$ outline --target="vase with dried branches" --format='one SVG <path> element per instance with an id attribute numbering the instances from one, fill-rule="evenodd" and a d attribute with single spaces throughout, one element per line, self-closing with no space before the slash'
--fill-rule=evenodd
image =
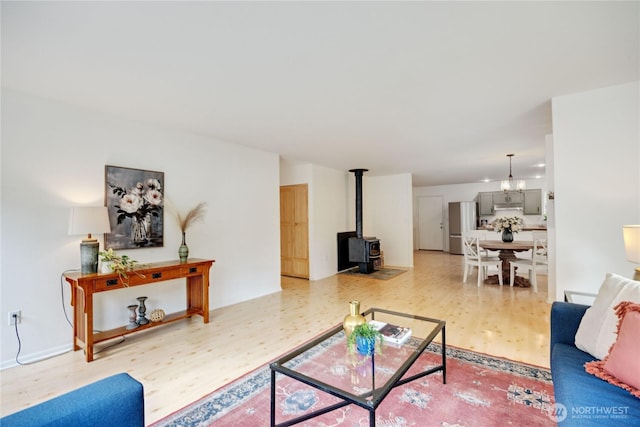
<path id="1" fill-rule="evenodd" d="M 187 213 L 187 214 L 183 216 L 179 213 L 177 213 L 177 217 L 180 227 L 182 235 L 182 241 L 178 251 L 180 262 L 186 262 L 188 258 L 189 253 L 189 249 L 186 243 L 186 232 L 188 228 L 196 222 L 203 219 L 204 215 L 206 212 L 206 203 L 201 202 Z"/>

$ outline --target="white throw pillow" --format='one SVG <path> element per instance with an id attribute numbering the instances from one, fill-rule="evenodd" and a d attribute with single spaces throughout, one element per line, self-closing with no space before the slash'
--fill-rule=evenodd
<path id="1" fill-rule="evenodd" d="M 621 301 L 631 301 L 640 304 L 640 282 L 636 281 L 611 273 L 607 273 L 605 280 L 601 286 L 592 306 L 587 309 L 582 319 L 575 337 L 575 346 L 601 360 L 607 355 L 611 346 L 616 341 L 616 327 L 618 319 L 613 308 Z"/>

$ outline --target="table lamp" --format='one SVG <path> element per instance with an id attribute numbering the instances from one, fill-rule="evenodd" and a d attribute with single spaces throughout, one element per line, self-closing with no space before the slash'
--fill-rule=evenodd
<path id="1" fill-rule="evenodd" d="M 92 233 L 111 233 L 107 207 L 75 207 L 70 209 L 68 235 L 88 235 L 80 244 L 81 266 L 81 273 L 97 273 L 99 243 L 96 239 L 92 237 Z"/>
<path id="2" fill-rule="evenodd" d="M 627 259 L 627 260 L 640 265 L 640 225 L 623 225 L 623 234 Z M 637 267 L 635 270 L 634 280 L 640 280 L 640 267 Z"/>

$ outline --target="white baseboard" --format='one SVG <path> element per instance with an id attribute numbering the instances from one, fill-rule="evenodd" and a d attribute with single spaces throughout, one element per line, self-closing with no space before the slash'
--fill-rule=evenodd
<path id="1" fill-rule="evenodd" d="M 58 356 L 62 354 L 66 353 L 72 350 L 72 345 L 63 345 L 58 347 L 47 349 L 47 351 L 23 355 L 22 354 L 18 357 L 18 361 L 22 364 L 29 364 L 36 363 L 43 360 Z M 14 358 L 10 360 L 1 361 L 0 365 L 0 371 L 14 367 L 19 365 Z"/>

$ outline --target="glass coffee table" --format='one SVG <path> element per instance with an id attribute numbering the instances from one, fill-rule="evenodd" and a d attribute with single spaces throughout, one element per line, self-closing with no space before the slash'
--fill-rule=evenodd
<path id="1" fill-rule="evenodd" d="M 392 389 L 409 382 L 437 372 L 442 372 L 442 381 L 446 385 L 446 358 L 445 321 L 378 308 L 371 308 L 362 313 L 367 320 L 374 320 L 411 328 L 411 339 L 401 345 L 384 343 L 381 354 L 376 353 L 371 356 L 362 356 L 347 349 L 347 341 L 341 325 L 335 327 L 270 364 L 271 376 L 271 426 L 279 427 L 293 425 L 352 404 L 369 411 L 369 426 L 375 426 L 375 411 Z M 308 390 L 318 390 L 332 396 L 329 403 L 318 408 L 316 403 L 305 405 L 303 401 L 305 397 L 288 396 L 293 402 L 288 402 L 276 380 L 278 373 L 306 385 Z M 441 341 L 441 362 L 418 372 L 407 373 L 426 348 L 439 334 Z M 280 418 L 287 418 L 276 424 L 276 409 L 292 403 L 295 407 L 296 411 L 286 411 L 290 415 Z M 309 410 L 301 414 L 299 410 L 309 406 Z M 313 391 L 302 395 L 317 394 Z"/>

